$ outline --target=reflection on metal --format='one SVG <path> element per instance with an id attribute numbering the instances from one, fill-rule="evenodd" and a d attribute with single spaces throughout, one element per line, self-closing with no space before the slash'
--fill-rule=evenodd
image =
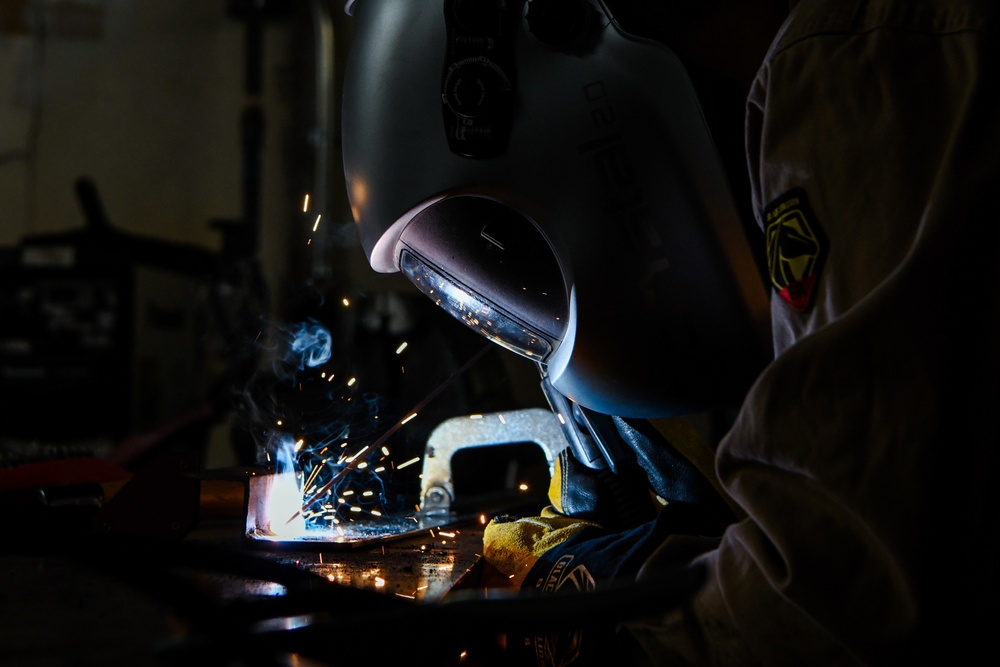
<path id="1" fill-rule="evenodd" d="M 263 488 L 251 481 L 250 493 L 251 501 L 248 505 L 246 537 L 258 546 L 310 548 L 370 546 L 460 523 L 464 523 L 475 517 L 447 515 L 365 518 L 339 524 L 329 529 L 302 530 L 283 534 L 276 534 L 264 528 L 270 522 L 266 514 L 257 514 L 256 510 L 266 509 L 266 503 L 253 502 L 259 495 L 253 490 Z"/>
<path id="2" fill-rule="evenodd" d="M 453 418 L 441 423 L 431 434 L 426 445 L 421 488 L 421 512 L 426 517 L 448 515 L 455 498 L 451 462 L 456 452 L 462 449 L 520 443 L 535 443 L 541 447 L 548 463 L 551 476 L 558 453 L 569 446 L 558 419 L 551 411 L 539 408 L 534 408 L 508 412 Z"/>
<path id="3" fill-rule="evenodd" d="M 508 412 L 457 417 L 444 421 L 435 428 L 428 439 L 424 454 L 419 513 L 401 517 L 371 517 L 340 523 L 323 530 L 284 530 L 291 510 L 275 504 L 272 497 L 279 479 L 274 473 L 251 473 L 248 478 L 245 536 L 254 545 L 276 548 L 314 548 L 371 546 L 424 533 L 434 536 L 434 531 L 440 528 L 468 523 L 476 519 L 477 513 L 461 515 L 451 512 L 455 494 L 452 473 L 452 458 L 459 450 L 523 443 L 537 443 L 544 455 L 551 476 L 558 453 L 568 445 L 557 417 L 549 410 L 533 408 Z M 294 507 L 301 505 L 301 499 L 296 495 Z M 273 511 L 281 513 L 278 517 L 271 517 Z"/>

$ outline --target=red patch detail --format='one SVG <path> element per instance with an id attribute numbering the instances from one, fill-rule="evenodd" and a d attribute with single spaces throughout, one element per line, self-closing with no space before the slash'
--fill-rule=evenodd
<path id="1" fill-rule="evenodd" d="M 798 187 L 787 192 L 769 204 L 764 211 L 765 232 L 767 247 L 767 256 L 771 282 L 777 294 L 795 311 L 804 312 L 809 309 L 816 293 L 819 279 L 828 250 L 828 242 L 808 203 L 805 192 Z"/>
<path id="2" fill-rule="evenodd" d="M 808 307 L 811 301 L 812 295 L 818 279 L 818 274 L 811 274 L 795 282 L 788 285 L 779 292 L 779 296 L 795 310 L 799 312 L 804 312 Z"/>

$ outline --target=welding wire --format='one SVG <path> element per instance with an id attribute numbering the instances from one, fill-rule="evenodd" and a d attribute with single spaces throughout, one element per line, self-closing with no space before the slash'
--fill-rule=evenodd
<path id="1" fill-rule="evenodd" d="M 309 477 L 307 481 L 303 486 L 303 488 L 310 489 L 312 488 L 312 484 L 322 468 L 325 466 L 321 465 L 316 465 L 311 472 Z"/>
<path id="2" fill-rule="evenodd" d="M 488 343 L 462 366 L 450 375 L 414 407 L 407 414 L 417 413 L 483 356 L 494 347 L 493 343 Z M 353 458 L 315 494 L 305 501 L 299 511 L 292 515 L 286 523 L 290 523 L 301 516 L 302 512 L 320 497 L 331 489 L 349 473 L 356 468 Z M 395 424 L 384 433 L 369 447 L 374 450 L 378 450 L 403 424 L 403 420 Z"/>

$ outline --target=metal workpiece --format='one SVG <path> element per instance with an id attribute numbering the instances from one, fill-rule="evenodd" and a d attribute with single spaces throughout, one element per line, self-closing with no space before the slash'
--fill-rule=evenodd
<path id="1" fill-rule="evenodd" d="M 523 443 L 535 443 L 542 449 L 551 475 L 559 453 L 569 445 L 557 416 L 548 409 L 531 408 L 513 411 L 455 417 L 442 422 L 431 433 L 426 444 L 421 485 L 420 506 L 422 515 L 444 515 L 449 513 L 455 498 L 454 483 L 452 475 L 452 459 L 457 452 L 463 449 Z"/>

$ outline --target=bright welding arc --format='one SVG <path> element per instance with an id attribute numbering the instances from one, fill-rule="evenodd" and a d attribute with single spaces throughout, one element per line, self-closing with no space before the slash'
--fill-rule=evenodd
<path id="1" fill-rule="evenodd" d="M 442 391 L 490 350 L 494 347 L 491 342 L 480 350 L 464 364 L 450 375 L 406 414 L 409 415 L 417 413 L 421 410 Z M 356 469 L 360 462 L 356 456 L 346 462 L 345 466 L 326 483 L 303 503 L 300 509 L 287 520 L 286 524 L 295 520 L 317 500 L 327 493 L 348 474 Z M 368 449 L 378 450 L 395 432 L 399 430 L 408 419 L 405 418 L 397 422 L 378 438 Z"/>

